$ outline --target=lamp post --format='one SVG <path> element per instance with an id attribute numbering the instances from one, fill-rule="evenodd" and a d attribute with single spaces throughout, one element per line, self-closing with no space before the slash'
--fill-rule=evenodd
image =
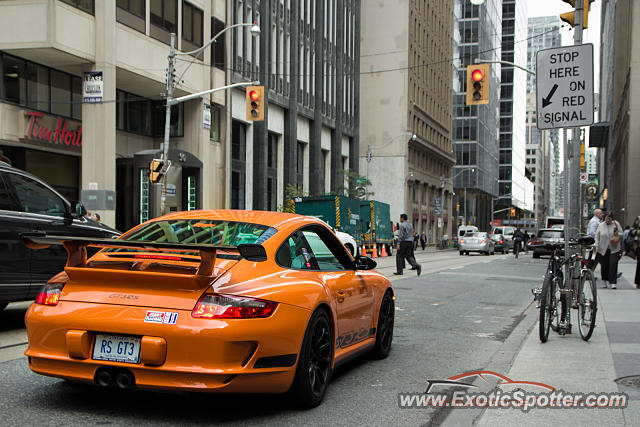
<path id="1" fill-rule="evenodd" d="M 467 170 L 471 170 L 472 173 L 475 172 L 475 167 L 462 167 L 456 174 L 449 178 L 446 178 L 443 176 L 440 177 L 442 188 L 442 204 L 444 204 L 444 185 L 445 181 L 452 181 L 458 176 Z M 464 225 L 466 225 L 467 209 L 467 189 L 465 184 L 464 189 Z"/>
<path id="2" fill-rule="evenodd" d="M 222 34 L 231 29 L 246 26 L 251 26 L 250 33 L 256 38 L 260 33 L 260 29 L 256 22 L 253 23 L 241 23 L 232 25 L 221 30 L 214 37 L 201 47 L 192 51 L 186 52 L 176 52 L 175 44 L 176 42 L 176 34 L 171 32 L 170 39 L 170 52 L 168 58 L 168 64 L 166 84 L 166 100 L 165 123 L 162 158 L 162 173 L 163 175 L 161 185 L 161 215 L 166 214 L 166 200 L 167 172 L 170 166 L 168 157 L 169 151 L 170 128 L 171 106 L 179 103 L 221 90 L 225 90 L 234 87 L 258 84 L 260 82 L 243 82 L 212 89 L 173 99 L 174 74 L 175 70 L 175 58 L 179 55 L 197 55 L 201 53 L 217 39 Z M 195 57 L 187 66 L 180 76 L 177 81 L 180 82 L 182 78 L 191 65 L 195 62 Z"/>

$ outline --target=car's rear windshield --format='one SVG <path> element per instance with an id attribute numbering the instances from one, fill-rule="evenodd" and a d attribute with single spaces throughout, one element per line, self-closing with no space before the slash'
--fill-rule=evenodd
<path id="1" fill-rule="evenodd" d="M 479 233 L 475 233 L 475 237 L 484 238 L 488 237 L 486 232 L 477 232 Z"/>
<path id="2" fill-rule="evenodd" d="M 550 238 L 559 239 L 563 238 L 563 231 L 561 230 L 542 230 L 538 232 L 538 236 L 536 237 L 543 238 Z"/>
<path id="3" fill-rule="evenodd" d="M 123 240 L 162 243 L 199 244 L 214 245 L 237 246 L 241 244 L 261 244 L 275 234 L 277 230 L 271 227 L 259 224 L 203 219 L 173 219 L 156 221 L 126 233 L 122 238 Z M 127 249 L 115 249 L 111 251 L 127 251 Z"/>

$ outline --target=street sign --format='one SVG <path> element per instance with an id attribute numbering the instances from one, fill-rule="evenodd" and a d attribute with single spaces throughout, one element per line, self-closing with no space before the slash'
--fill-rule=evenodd
<path id="1" fill-rule="evenodd" d="M 586 172 L 582 172 L 581 170 L 580 175 L 580 183 L 583 184 L 587 184 L 588 180 L 588 173 Z"/>
<path id="2" fill-rule="evenodd" d="M 537 51 L 536 57 L 536 80 L 537 124 L 538 129 L 568 128 L 573 127 L 590 126 L 594 121 L 593 56 L 593 44 L 583 44 Z"/>

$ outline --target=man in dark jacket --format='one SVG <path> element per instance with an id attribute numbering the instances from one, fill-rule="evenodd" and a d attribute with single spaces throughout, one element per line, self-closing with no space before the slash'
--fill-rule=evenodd
<path id="1" fill-rule="evenodd" d="M 409 263 L 413 269 L 417 270 L 417 275 L 421 275 L 421 265 L 416 262 L 413 256 L 414 233 L 413 226 L 407 221 L 408 217 L 405 213 L 400 216 L 400 223 L 398 237 L 398 242 L 396 258 L 397 271 L 393 275 L 403 275 L 403 264 L 405 258 Z"/>

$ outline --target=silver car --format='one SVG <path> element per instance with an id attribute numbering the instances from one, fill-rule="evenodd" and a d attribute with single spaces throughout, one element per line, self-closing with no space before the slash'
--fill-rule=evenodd
<path id="1" fill-rule="evenodd" d="M 459 243 L 459 251 L 460 255 L 466 254 L 467 256 L 471 252 L 478 252 L 483 253 L 486 255 L 493 255 L 495 252 L 495 243 L 486 232 L 474 232 L 472 233 L 466 233 Z"/>

